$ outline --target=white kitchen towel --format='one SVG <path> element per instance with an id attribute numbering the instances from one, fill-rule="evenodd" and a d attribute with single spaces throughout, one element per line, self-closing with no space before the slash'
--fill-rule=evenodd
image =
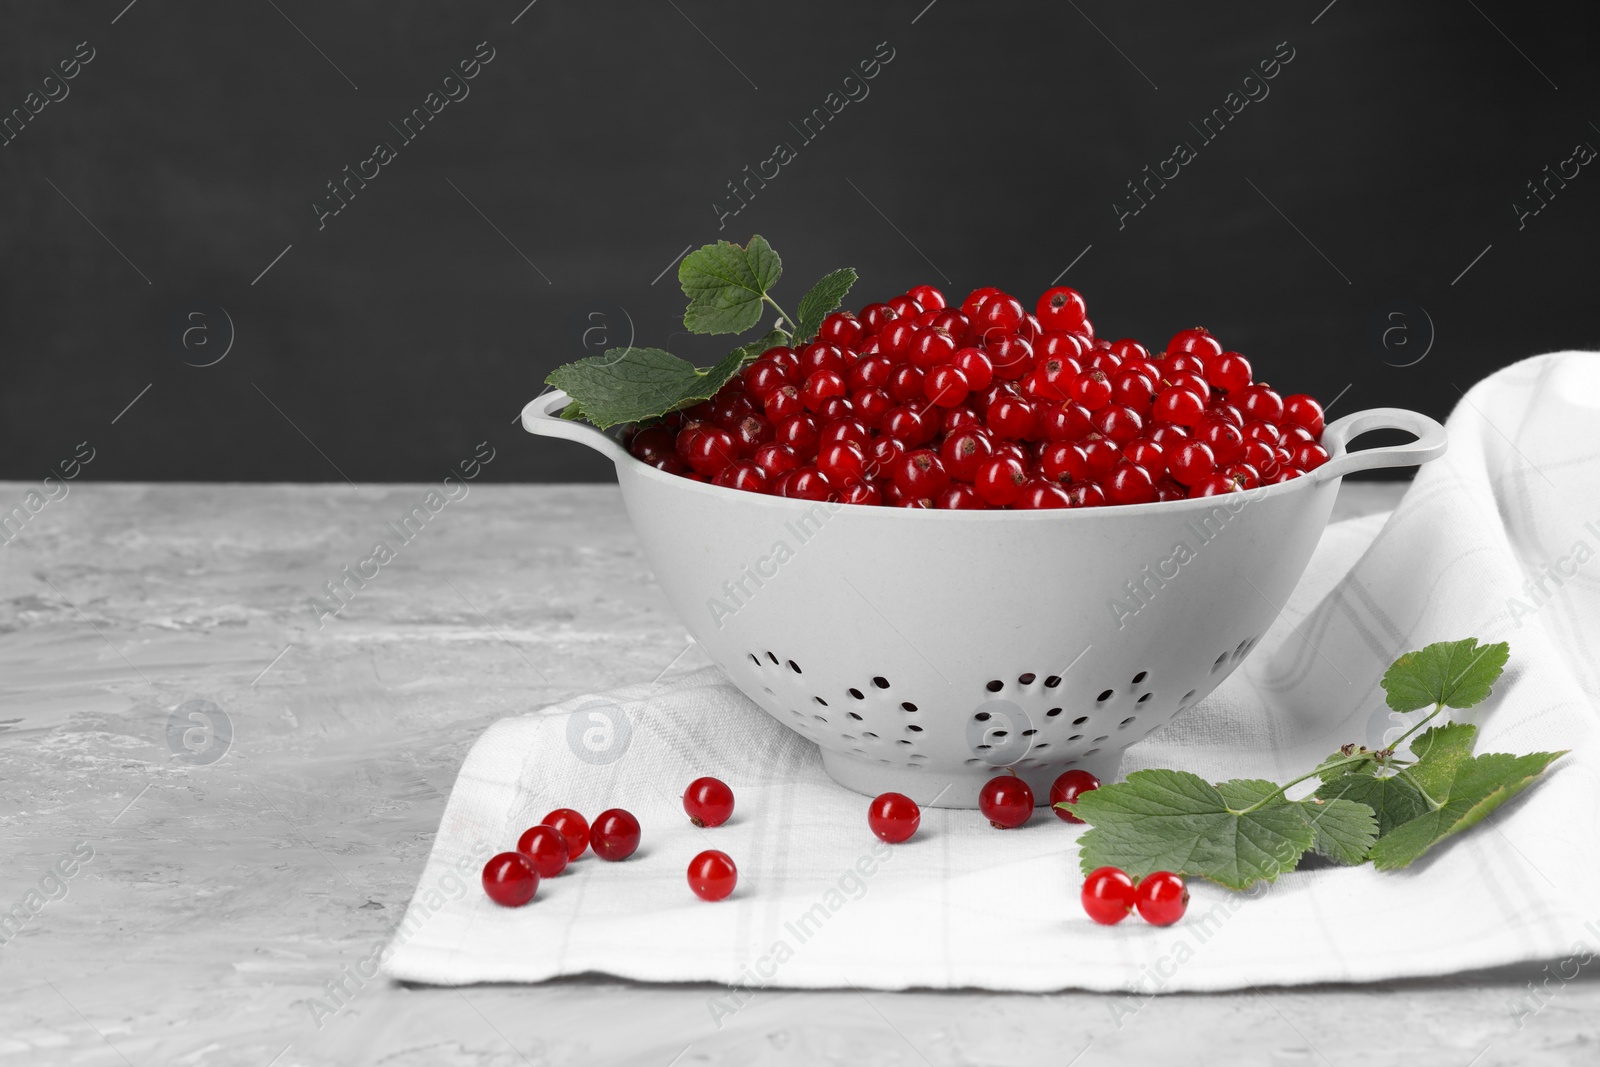
<path id="1" fill-rule="evenodd" d="M 1330 526 L 1291 602 L 1258 650 L 1209 700 L 1129 751 L 1123 769 L 1171 766 L 1218 778 L 1295 776 L 1344 741 L 1374 742 L 1393 729 L 1377 680 L 1398 653 L 1444 639 L 1509 640 L 1511 661 L 1491 700 L 1459 716 L 1481 725 L 1479 751 L 1572 750 L 1526 795 L 1405 871 L 1319 866 L 1242 895 L 1197 881 L 1187 918 L 1166 929 L 1132 919 L 1112 929 L 1091 924 L 1078 903 L 1077 830 L 1041 809 L 1023 830 L 995 832 L 975 812 L 926 809 L 918 836 L 896 848 L 878 844 L 866 828 L 866 799 L 831 783 L 814 747 L 748 703 L 714 666 L 671 680 L 578 699 L 493 725 L 473 747 L 459 775 L 419 888 L 386 955 L 389 975 L 436 984 L 538 980 L 590 971 L 652 981 L 709 981 L 739 988 L 713 998 L 712 1012 L 737 1010 L 745 989 L 788 987 L 1188 990 L 1422 976 L 1600 950 L 1600 742 L 1596 728 L 1600 691 L 1593 654 L 1600 630 L 1600 354 L 1566 353 L 1520 362 L 1475 386 L 1449 419 L 1450 453 L 1423 469 L 1393 514 Z M 477 885 L 482 861 L 558 805 L 593 815 L 612 805 L 631 809 L 643 825 L 643 845 L 631 860 L 610 865 L 586 854 L 520 910 L 493 905 Z M 724 778 L 738 797 L 734 821 L 716 830 L 695 829 L 679 807 L 682 788 L 701 773 Z M 701 903 L 685 887 L 687 859 L 710 847 L 737 858 L 740 887 L 727 902 Z"/>

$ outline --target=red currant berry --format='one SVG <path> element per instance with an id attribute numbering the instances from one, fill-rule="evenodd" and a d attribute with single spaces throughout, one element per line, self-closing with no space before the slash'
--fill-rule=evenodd
<path id="1" fill-rule="evenodd" d="M 1149 362 L 1150 358 L 1150 353 L 1147 348 L 1137 341 L 1131 338 L 1123 338 L 1111 343 L 1109 350 L 1122 361 L 1124 366 L 1134 360 Z"/>
<path id="2" fill-rule="evenodd" d="M 1219 495 L 1242 491 L 1237 482 L 1221 473 L 1215 473 L 1204 479 L 1191 488 L 1190 497 L 1201 497 Z"/>
<path id="3" fill-rule="evenodd" d="M 806 414 L 797 414 L 781 420 L 774 424 L 774 440 L 778 443 L 787 446 L 804 461 L 815 457 L 820 441 L 820 426 L 816 419 Z"/>
<path id="4" fill-rule="evenodd" d="M 630 453 L 645 463 L 653 463 L 660 459 L 675 456 L 675 434 L 661 425 L 640 430 L 631 440 L 629 446 Z"/>
<path id="5" fill-rule="evenodd" d="M 1221 468 L 1219 472 L 1222 476 L 1233 480 L 1241 490 L 1256 488 L 1261 484 L 1261 479 L 1258 471 L 1249 464 L 1242 462 L 1235 462 Z"/>
<path id="6" fill-rule="evenodd" d="M 482 883 L 486 893 L 495 903 L 508 907 L 518 907 L 524 905 L 534 897 L 541 877 L 532 862 L 525 856 L 517 852 L 504 852 L 494 856 L 485 864 L 482 874 Z"/>
<path id="7" fill-rule="evenodd" d="M 922 284 L 912 287 L 907 294 L 925 310 L 943 309 L 947 307 L 947 302 L 945 297 L 939 289 L 931 285 Z"/>
<path id="8" fill-rule="evenodd" d="M 1070 497 L 1064 487 L 1056 482 L 1041 478 L 1036 478 L 1027 482 L 1013 507 L 1019 510 L 1064 509 L 1072 506 Z"/>
<path id="9" fill-rule="evenodd" d="M 883 328 L 898 316 L 883 303 L 874 303 L 866 306 L 862 309 L 858 316 L 867 336 L 874 336 L 880 334 Z"/>
<path id="10" fill-rule="evenodd" d="M 688 884 L 696 896 L 705 901 L 719 901 L 728 897 L 734 890 L 737 883 L 737 870 L 733 861 L 726 853 L 716 850 L 707 850 L 698 854 L 690 861 L 687 871 Z"/>
<path id="11" fill-rule="evenodd" d="M 870 430 L 880 429 L 888 412 L 896 406 L 892 397 L 883 389 L 870 388 L 857 391 L 851 395 L 850 400 L 857 418 Z"/>
<path id="12" fill-rule="evenodd" d="M 818 338 L 843 348 L 853 348 L 865 335 L 865 326 L 849 311 L 840 311 L 828 315 L 823 321 L 818 332 Z"/>
<path id="13" fill-rule="evenodd" d="M 971 485 L 963 483 L 954 483 L 934 500 L 934 507 L 944 510 L 988 510 L 986 506 Z"/>
<path id="14" fill-rule="evenodd" d="M 1263 481 L 1269 480 L 1276 472 L 1280 464 L 1274 448 L 1261 441 L 1247 439 L 1240 462 L 1250 466 L 1260 473 Z"/>
<path id="15" fill-rule="evenodd" d="M 1160 390 L 1155 396 L 1151 409 L 1151 418 L 1173 425 L 1183 427 L 1193 427 L 1205 416 L 1206 402 L 1204 396 L 1190 389 L 1170 386 Z"/>
<path id="16" fill-rule="evenodd" d="M 1078 441 L 1093 431 L 1092 414 L 1084 406 L 1074 401 L 1067 401 L 1057 405 L 1052 405 L 1043 413 L 1039 428 L 1047 440 L 1055 441 Z"/>
<path id="17" fill-rule="evenodd" d="M 640 843 L 641 831 L 638 821 L 632 814 L 623 809 L 608 809 L 595 818 L 591 834 L 591 842 L 597 857 L 611 862 L 625 860 L 635 852 Z"/>
<path id="18" fill-rule="evenodd" d="M 847 386 L 843 377 L 834 370 L 816 370 L 807 376 L 801 386 L 800 392 L 801 398 L 806 408 L 814 412 L 820 408 L 825 400 L 834 397 L 842 397 L 847 391 Z"/>
<path id="19" fill-rule="evenodd" d="M 972 429 L 985 430 L 982 415 L 969 403 L 952 409 L 944 410 L 940 418 L 940 433 L 947 437 Z"/>
<path id="20" fill-rule="evenodd" d="M 1091 434 L 1082 443 L 1088 468 L 1088 480 L 1098 481 L 1108 475 L 1123 458 L 1121 451 L 1115 444 L 1095 434 Z"/>
<path id="21" fill-rule="evenodd" d="M 1082 327 L 1087 314 L 1085 301 L 1077 291 L 1069 287 L 1062 286 L 1046 290 L 1039 299 L 1036 306 L 1036 315 L 1041 326 L 1046 330 L 1074 331 Z"/>
<path id="22" fill-rule="evenodd" d="M 1143 429 L 1143 422 L 1138 413 L 1129 407 L 1113 404 L 1094 412 L 1091 423 L 1095 431 L 1119 445 L 1128 444 L 1139 436 Z"/>
<path id="23" fill-rule="evenodd" d="M 718 827 L 727 822 L 734 810 L 734 795 L 726 784 L 714 777 L 700 777 L 691 782 L 683 795 L 683 806 L 693 825 L 701 827 Z"/>
<path id="24" fill-rule="evenodd" d="M 989 388 L 994 376 L 993 366 L 989 356 L 981 349 L 969 346 L 958 350 L 953 357 L 952 365 L 966 377 L 970 390 L 979 391 Z"/>
<path id="25" fill-rule="evenodd" d="M 1107 502 L 1101 487 L 1093 482 L 1081 482 L 1065 487 L 1070 507 L 1075 508 L 1104 506 Z"/>
<path id="26" fill-rule="evenodd" d="M 836 496 L 832 486 L 817 468 L 812 466 L 803 466 L 781 476 L 782 481 L 773 483 L 772 492 L 776 495 L 793 498 L 822 502 L 833 500 Z"/>
<path id="27" fill-rule="evenodd" d="M 1113 387 L 1105 372 L 1099 369 L 1093 369 L 1079 374 L 1073 378 L 1069 386 L 1069 392 L 1072 400 L 1082 405 L 1092 412 L 1106 406 L 1111 400 L 1113 393 Z"/>
<path id="28" fill-rule="evenodd" d="M 1313 398 L 1305 394 L 1293 394 L 1284 398 L 1284 420 L 1293 425 L 1302 427 L 1314 436 L 1319 438 L 1324 428 L 1324 414 L 1322 406 Z"/>
<path id="29" fill-rule="evenodd" d="M 1024 440 L 1034 435 L 1036 424 L 1034 409 L 1029 402 L 1019 397 L 1002 396 L 991 403 L 986 412 L 986 425 L 997 437 L 1013 440 Z"/>
<path id="30" fill-rule="evenodd" d="M 1258 420 L 1274 424 L 1282 424 L 1285 410 L 1284 403 L 1278 393 L 1265 384 L 1258 384 L 1247 387 L 1238 393 L 1236 402 L 1246 418 Z"/>
<path id="31" fill-rule="evenodd" d="M 1129 462 L 1139 465 L 1149 472 L 1152 478 L 1159 480 L 1168 473 L 1164 449 L 1149 438 L 1139 438 L 1123 448 L 1123 453 Z"/>
<path id="32" fill-rule="evenodd" d="M 929 328 L 921 331 L 914 337 L 908 351 L 909 361 L 914 366 L 926 371 L 934 367 L 950 363 L 954 357 L 957 346 L 949 334 L 943 331 Z"/>
<path id="33" fill-rule="evenodd" d="M 868 805 L 868 826 L 878 838 L 890 844 L 903 843 L 912 837 L 920 825 L 920 808 L 912 799 L 900 793 L 888 792 L 877 797 Z"/>
<path id="34" fill-rule="evenodd" d="M 797 387 L 787 383 L 778 386 L 768 393 L 763 402 L 763 412 L 769 423 L 775 424 L 779 421 L 804 412 L 804 405 Z"/>
<path id="35" fill-rule="evenodd" d="M 920 449 L 906 454 L 893 469 L 893 479 L 896 486 L 905 496 L 918 499 L 935 497 L 949 486 L 951 479 L 937 453 L 927 449 Z"/>
<path id="36" fill-rule="evenodd" d="M 980 430 L 966 429 L 946 437 L 940 446 L 939 453 L 941 461 L 952 479 L 965 483 L 972 483 L 980 465 L 993 454 L 993 448 L 987 433 Z"/>
<path id="37" fill-rule="evenodd" d="M 1292 466 L 1303 472 L 1308 472 L 1327 462 L 1330 457 L 1326 449 L 1319 444 L 1308 442 L 1303 442 L 1294 449 L 1292 455 Z"/>
<path id="38" fill-rule="evenodd" d="M 1211 386 L 1232 393 L 1243 389 L 1251 383 L 1253 371 L 1250 362 L 1239 353 L 1229 351 L 1205 360 L 1205 377 Z"/>
<path id="39" fill-rule="evenodd" d="M 1021 337 L 1007 335 L 991 338 L 985 343 L 984 350 L 992 365 L 994 377 L 1008 381 L 1018 381 L 1027 375 L 1035 366 L 1035 357 L 1030 343 Z"/>
<path id="40" fill-rule="evenodd" d="M 1208 445 L 1197 441 L 1188 441 L 1179 446 L 1172 454 L 1168 461 L 1168 470 L 1174 480 L 1187 487 L 1196 487 L 1214 474 L 1217 466 L 1216 457 Z"/>
<path id="41" fill-rule="evenodd" d="M 903 294 L 888 301 L 888 307 L 896 313 L 902 320 L 913 318 L 924 309 L 908 294 Z"/>
<path id="42" fill-rule="evenodd" d="M 975 491 L 984 502 L 993 507 L 1006 507 L 1017 501 L 1027 480 L 1027 471 L 1022 461 L 1011 455 L 996 455 L 980 464 L 973 483 Z"/>
<path id="43" fill-rule="evenodd" d="M 982 287 L 972 291 L 965 299 L 961 306 L 961 312 L 970 319 L 974 316 L 978 308 L 991 297 L 1003 294 L 1002 290 L 994 287 Z"/>
<path id="44" fill-rule="evenodd" d="M 1045 478 L 1058 483 L 1070 483 L 1086 480 L 1089 475 L 1087 456 L 1083 448 L 1068 441 L 1048 441 L 1040 453 L 1040 469 Z"/>
<path id="45" fill-rule="evenodd" d="M 553 827 L 541 824 L 526 829 L 518 840 L 517 851 L 531 863 L 541 878 L 555 877 L 565 869 L 569 861 L 567 840 Z"/>
<path id="46" fill-rule="evenodd" d="M 1169 341 L 1166 351 L 1169 356 L 1181 354 L 1205 357 L 1220 355 L 1223 350 L 1221 344 L 1201 326 L 1180 331 Z"/>
<path id="47" fill-rule="evenodd" d="M 742 491 L 766 494 L 769 488 L 770 480 L 766 474 L 755 462 L 747 460 L 725 467 L 712 478 L 713 484 Z"/>
<path id="48" fill-rule="evenodd" d="M 819 452 L 831 445 L 842 443 L 855 445 L 864 449 L 871 439 L 871 434 L 867 427 L 859 420 L 848 416 L 828 423 L 823 427 L 819 435 Z"/>
<path id="49" fill-rule="evenodd" d="M 569 860 L 576 860 L 584 853 L 590 842 L 590 825 L 579 812 L 569 808 L 560 808 L 549 813 L 541 820 L 541 824 L 550 826 L 560 832 L 566 841 L 568 848 Z"/>
<path id="50" fill-rule="evenodd" d="M 1031 788 L 1020 778 L 1012 774 L 1003 774 L 990 779 L 980 790 L 979 801 L 980 812 L 997 828 L 1003 829 L 1020 827 L 1027 822 L 1033 813 L 1034 797 Z"/>
<path id="51" fill-rule="evenodd" d="M 840 493 L 840 501 L 844 503 L 873 506 L 882 505 L 883 499 L 880 490 L 874 485 L 859 481 L 846 485 Z"/>
<path id="52" fill-rule="evenodd" d="M 1154 501 L 1156 495 L 1153 477 L 1142 467 L 1125 461 L 1114 468 L 1100 483 L 1108 504 L 1115 505 L 1141 504 Z"/>
<path id="53" fill-rule="evenodd" d="M 1241 430 L 1229 421 L 1213 418 L 1206 418 L 1195 427 L 1193 439 L 1210 447 L 1219 466 L 1224 466 L 1238 461 L 1244 455 L 1245 439 Z"/>
<path id="54" fill-rule="evenodd" d="M 753 462 L 771 479 L 784 472 L 798 468 L 803 463 L 793 450 L 786 446 L 774 442 L 762 446 L 756 450 L 753 456 Z"/>
<path id="55" fill-rule="evenodd" d="M 1122 870 L 1114 867 L 1101 867 L 1091 872 L 1087 877 L 1081 890 L 1081 900 L 1085 911 L 1094 922 L 1106 925 L 1114 925 L 1122 921 L 1133 911 L 1136 901 L 1135 885 L 1130 877 Z"/>
<path id="56" fill-rule="evenodd" d="M 847 381 L 852 393 L 864 389 L 885 387 L 895 367 L 886 356 L 870 356 L 862 359 L 853 365 L 846 374 Z"/>
<path id="57" fill-rule="evenodd" d="M 1080 818 L 1069 809 L 1057 805 L 1073 805 L 1082 794 L 1099 788 L 1101 783 L 1097 777 L 1088 771 L 1077 769 L 1073 769 L 1064 772 L 1056 778 L 1052 785 L 1049 796 L 1051 807 L 1058 818 L 1069 823 L 1083 824 L 1084 820 Z"/>
<path id="58" fill-rule="evenodd" d="M 906 404 L 914 399 L 920 400 L 925 398 L 924 383 L 925 373 L 920 369 L 910 365 L 899 365 L 891 373 L 885 389 L 895 401 L 901 404 Z"/>
<path id="59" fill-rule="evenodd" d="M 817 468 L 831 485 L 844 486 L 864 479 L 865 457 L 859 446 L 852 443 L 840 442 L 825 447 L 819 454 Z"/>
<path id="60" fill-rule="evenodd" d="M 967 400 L 970 390 L 970 385 L 962 371 L 952 365 L 942 364 L 932 369 L 924 379 L 924 392 L 927 399 L 935 405 L 946 408 L 954 408 L 962 404 Z"/>
<path id="61" fill-rule="evenodd" d="M 972 328 L 978 336 L 986 339 L 1016 333 L 1025 321 L 1026 313 L 1021 303 L 1013 297 L 1002 292 L 985 299 L 974 315 L 963 309 L 972 323 Z"/>
<path id="62" fill-rule="evenodd" d="M 1186 911 L 1190 896 L 1183 878 L 1168 871 L 1156 871 L 1138 881 L 1135 892 L 1135 905 L 1141 917 L 1151 924 L 1158 926 L 1169 926 L 1180 920 Z"/>

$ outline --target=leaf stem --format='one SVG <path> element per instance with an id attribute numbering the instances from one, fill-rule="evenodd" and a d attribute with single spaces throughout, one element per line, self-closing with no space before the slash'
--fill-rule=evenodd
<path id="1" fill-rule="evenodd" d="M 1440 713 L 1444 708 L 1444 703 L 1438 703 L 1432 712 L 1406 730 L 1403 734 L 1387 747 L 1392 752 L 1399 748 L 1401 744 Z"/>
<path id="2" fill-rule="evenodd" d="M 798 326 L 793 318 L 766 293 L 762 293 L 761 299 L 775 310 L 789 326 L 788 332 L 792 340 L 800 340 L 793 335 L 798 331 Z"/>
<path id="3" fill-rule="evenodd" d="M 1330 770 L 1358 763 L 1370 762 L 1371 753 L 1359 753 L 1331 763 L 1323 763 L 1313 770 L 1277 788 L 1275 792 L 1259 800 L 1243 810 L 1233 813 L 1237 815 L 1248 814 L 1285 795 L 1287 790 L 1300 783 Z"/>

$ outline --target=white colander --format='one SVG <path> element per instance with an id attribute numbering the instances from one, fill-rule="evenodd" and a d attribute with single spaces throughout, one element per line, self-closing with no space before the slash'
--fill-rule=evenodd
<path id="1" fill-rule="evenodd" d="M 941 511 L 817 503 L 737 491 L 665 473 L 631 457 L 615 437 L 558 415 L 569 397 L 552 391 L 527 404 L 521 417 L 527 431 L 583 443 L 614 461 L 624 501 L 657 580 L 692 636 L 739 688 L 773 717 L 819 745 L 827 772 L 842 785 L 869 795 L 892 790 L 944 807 L 976 807 L 980 787 L 1005 766 L 1027 781 L 1041 805 L 1060 771 L 1081 766 L 1107 781 L 1115 775 L 1123 750 L 1205 697 L 1251 652 L 1302 574 L 1333 506 L 1340 477 L 1355 470 L 1420 464 L 1445 452 L 1444 428 L 1424 415 L 1388 407 L 1351 414 L 1327 426 L 1322 441 L 1333 458 L 1305 477 L 1232 495 L 1143 505 L 1036 511 Z M 1416 437 L 1404 445 L 1348 453 L 1350 438 L 1387 427 Z"/>

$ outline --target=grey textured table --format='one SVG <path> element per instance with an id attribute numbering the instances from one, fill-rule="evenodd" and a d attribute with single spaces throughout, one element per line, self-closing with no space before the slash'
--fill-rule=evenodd
<path id="1" fill-rule="evenodd" d="M 1120 1021 L 1108 998 L 1085 994 L 765 992 L 718 1030 L 706 1006 L 716 986 L 644 986 L 597 977 L 525 987 L 405 988 L 349 976 L 400 919 L 465 751 L 492 720 L 583 692 L 701 663 L 652 581 L 613 487 L 479 487 L 447 506 L 330 620 L 311 605 L 427 494 L 428 486 L 116 486 L 75 483 L 68 497 L 46 504 L 0 552 L 0 911 L 22 910 L 19 930 L 0 929 L 0 1063 L 317 1065 L 328 1064 L 761 1064 L 833 1062 L 911 1064 L 1367 1063 L 1490 1064 L 1596 1063 L 1600 986 L 1586 977 L 1552 986 L 1547 1008 L 1515 1025 L 1507 1000 L 1545 977 L 1536 966 L 1435 981 L 1160 998 Z M 198 699 L 224 710 L 233 730 L 223 756 L 222 731 L 168 734 L 174 708 Z M 1399 486 L 1347 486 L 1338 513 L 1347 516 L 1391 506 Z M 23 500 L 32 486 L 0 482 L 0 512 Z"/>

